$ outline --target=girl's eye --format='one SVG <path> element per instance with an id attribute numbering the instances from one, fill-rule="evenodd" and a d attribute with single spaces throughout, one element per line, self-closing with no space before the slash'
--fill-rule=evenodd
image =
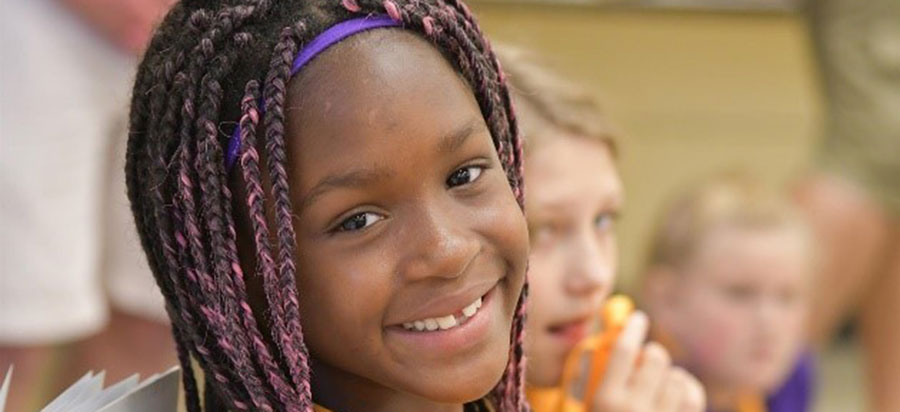
<path id="1" fill-rule="evenodd" d="M 459 169 L 453 172 L 448 178 L 446 182 L 450 188 L 464 185 L 473 182 L 478 179 L 485 168 L 478 166 L 467 166 Z"/>
<path id="2" fill-rule="evenodd" d="M 358 213 L 346 219 L 338 226 L 337 231 L 340 232 L 348 232 L 362 230 L 384 218 L 376 213 L 368 212 L 361 212 L 363 213 Z"/>

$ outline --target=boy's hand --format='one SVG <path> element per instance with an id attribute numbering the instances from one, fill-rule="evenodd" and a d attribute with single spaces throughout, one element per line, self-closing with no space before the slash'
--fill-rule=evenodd
<path id="1" fill-rule="evenodd" d="M 659 343 L 651 342 L 643 345 L 648 329 L 648 320 L 645 314 L 638 312 L 632 314 L 627 324 L 612 350 L 602 384 L 597 392 L 590 411 L 597 412 L 699 412 L 705 411 L 705 393 L 700 383 L 683 369 L 672 366 L 669 354 Z"/>

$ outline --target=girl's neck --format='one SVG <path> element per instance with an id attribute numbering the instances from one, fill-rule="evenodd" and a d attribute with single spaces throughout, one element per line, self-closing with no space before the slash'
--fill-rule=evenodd
<path id="1" fill-rule="evenodd" d="M 399 391 L 386 387 L 367 379 L 342 371 L 319 362 L 313 361 L 311 375 L 314 402 L 335 412 L 419 410 L 423 411 L 448 412 L 462 412 L 464 408 L 462 404 L 451 404 L 435 402 L 412 394 Z"/>

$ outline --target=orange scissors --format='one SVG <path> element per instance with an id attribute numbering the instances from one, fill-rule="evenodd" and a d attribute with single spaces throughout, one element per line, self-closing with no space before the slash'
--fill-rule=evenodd
<path id="1" fill-rule="evenodd" d="M 609 298 L 601 310 L 601 317 L 603 324 L 603 332 L 590 336 L 579 342 L 567 356 L 565 361 L 560 386 L 551 388 L 529 388 L 528 398 L 535 412 L 583 412 L 587 410 L 587 402 L 595 397 L 596 392 L 602 382 L 602 378 L 614 344 L 626 323 L 635 306 L 631 299 L 623 295 L 616 295 Z M 591 354 L 586 384 L 584 400 L 573 398 L 569 393 L 569 389 L 574 381 L 580 360 L 589 350 Z"/>

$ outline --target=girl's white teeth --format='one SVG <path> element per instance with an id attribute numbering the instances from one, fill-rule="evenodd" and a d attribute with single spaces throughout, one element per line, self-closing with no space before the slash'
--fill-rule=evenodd
<path id="1" fill-rule="evenodd" d="M 456 319 L 455 319 L 454 315 L 448 315 L 448 316 L 437 318 L 437 322 L 441 330 L 445 330 L 453 327 L 457 325 Z"/>
<path id="2" fill-rule="evenodd" d="M 458 326 L 474 315 L 482 305 L 482 298 L 480 297 L 475 301 L 467 306 L 459 313 L 436 318 L 430 318 L 404 323 L 403 326 L 406 330 L 417 331 L 425 331 L 446 330 Z"/>
<path id="3" fill-rule="evenodd" d="M 425 328 L 429 331 L 433 331 L 437 329 L 438 329 L 438 324 L 435 318 L 429 318 L 424 321 L 425 325 Z"/>
<path id="4" fill-rule="evenodd" d="M 477 300 L 468 306 L 463 309 L 462 312 L 466 317 L 470 317 L 474 315 L 481 306 L 482 302 L 482 298 L 478 298 Z"/>

